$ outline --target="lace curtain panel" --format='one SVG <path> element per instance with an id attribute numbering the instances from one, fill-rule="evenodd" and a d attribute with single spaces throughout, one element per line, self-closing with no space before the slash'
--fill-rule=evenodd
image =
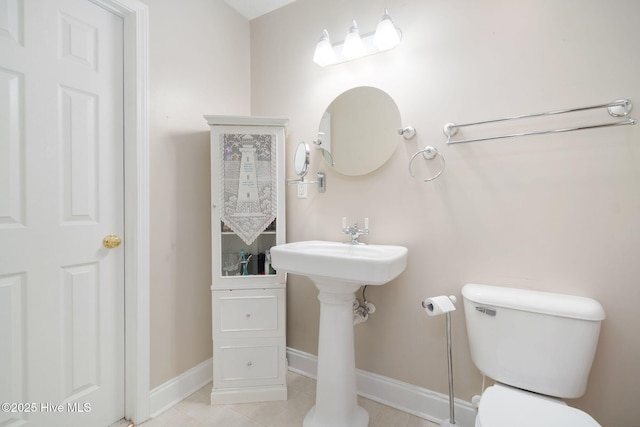
<path id="1" fill-rule="evenodd" d="M 249 246 L 276 218 L 276 179 L 277 175 L 276 154 L 276 133 L 252 133 L 220 133 L 220 184 L 222 201 L 221 220 Z"/>

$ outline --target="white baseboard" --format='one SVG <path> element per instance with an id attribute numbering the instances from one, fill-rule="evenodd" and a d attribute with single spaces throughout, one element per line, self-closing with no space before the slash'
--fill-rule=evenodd
<path id="1" fill-rule="evenodd" d="M 213 363 L 212 359 L 208 359 L 185 372 L 150 391 L 150 415 L 152 419 L 212 381 L 213 375 Z"/>
<path id="2" fill-rule="evenodd" d="M 448 395 L 443 394 L 366 371 L 356 369 L 356 382 L 358 394 L 366 398 L 403 411 L 436 423 L 441 423 L 443 419 L 449 419 L 449 402 Z M 291 348 L 287 348 L 287 355 L 289 366 L 289 370 L 315 379 L 317 371 L 317 356 L 313 355 Z M 471 403 L 455 398 L 455 413 L 456 425 L 463 427 L 474 427 L 476 413 Z"/>

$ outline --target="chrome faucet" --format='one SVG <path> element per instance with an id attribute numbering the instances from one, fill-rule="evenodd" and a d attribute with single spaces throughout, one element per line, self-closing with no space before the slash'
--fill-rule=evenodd
<path id="1" fill-rule="evenodd" d="M 368 222 L 368 218 L 364 218 L 364 229 L 360 229 L 355 221 L 353 226 L 347 226 L 347 221 L 346 217 L 342 217 L 342 230 L 344 234 L 350 235 L 352 241 L 344 243 L 349 243 L 354 245 L 363 244 L 367 244 L 364 242 L 360 242 L 358 238 L 362 235 L 369 235 Z"/>

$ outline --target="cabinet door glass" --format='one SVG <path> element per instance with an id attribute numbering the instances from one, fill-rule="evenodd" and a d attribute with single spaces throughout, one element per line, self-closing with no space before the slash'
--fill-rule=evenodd
<path id="1" fill-rule="evenodd" d="M 270 266 L 270 255 L 268 252 L 271 247 L 276 245 L 276 220 L 250 244 L 245 243 L 241 238 L 221 221 L 221 276 L 225 277 L 234 276 L 249 276 L 275 274 L 275 270 Z"/>

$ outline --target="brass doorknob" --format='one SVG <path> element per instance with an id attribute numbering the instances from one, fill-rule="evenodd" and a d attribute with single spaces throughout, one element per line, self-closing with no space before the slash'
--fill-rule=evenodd
<path id="1" fill-rule="evenodd" d="M 121 244 L 121 238 L 116 235 L 111 234 L 106 236 L 105 236 L 103 240 L 103 246 L 106 248 L 111 249 L 117 247 Z"/>

